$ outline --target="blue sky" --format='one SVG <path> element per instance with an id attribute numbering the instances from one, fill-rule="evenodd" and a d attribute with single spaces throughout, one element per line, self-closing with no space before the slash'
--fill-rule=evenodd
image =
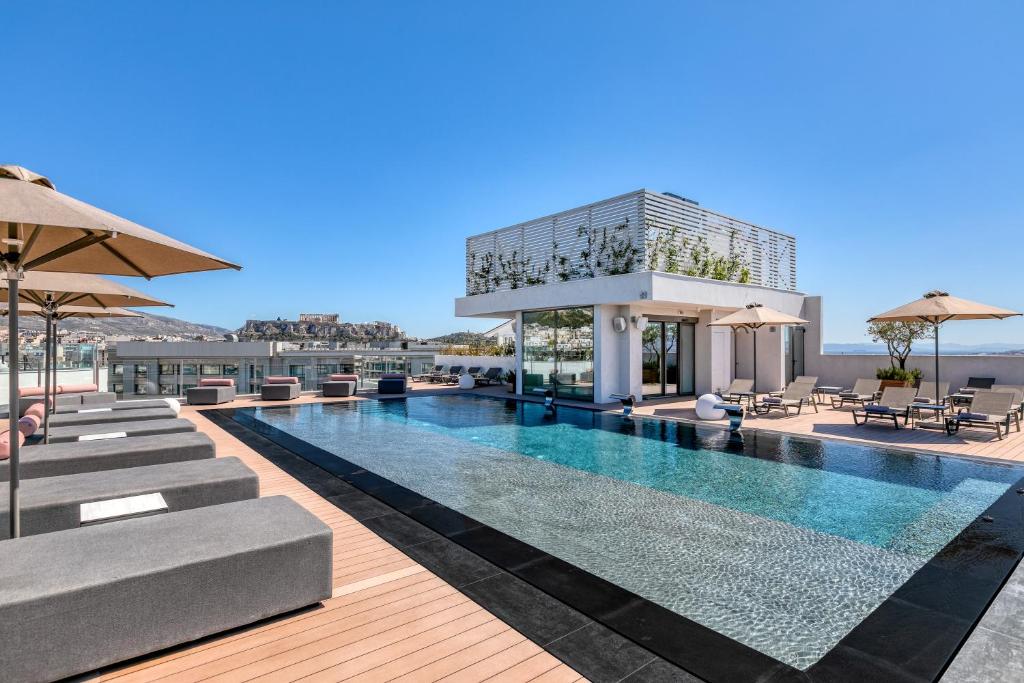
<path id="1" fill-rule="evenodd" d="M 132 282 L 146 291 L 177 303 L 172 316 L 235 327 L 248 318 L 292 317 L 300 311 L 337 311 L 347 320 L 390 319 L 417 336 L 488 327 L 489 321 L 455 319 L 452 300 L 463 292 L 464 236 L 642 187 L 679 192 L 710 208 L 797 235 L 800 289 L 826 297 L 826 341 L 861 341 L 867 317 L 934 289 L 1022 310 L 1020 279 L 1024 186 L 1024 50 L 1020 44 L 1021 3 L 632 2 L 442 3 L 241 2 L 115 3 L 7 3 L 0 11 L 0 35 L 5 46 L 3 160 L 50 175 L 61 190 L 245 265 L 245 270 Z M 947 324 L 944 341 L 1024 343 L 1024 321 Z"/>

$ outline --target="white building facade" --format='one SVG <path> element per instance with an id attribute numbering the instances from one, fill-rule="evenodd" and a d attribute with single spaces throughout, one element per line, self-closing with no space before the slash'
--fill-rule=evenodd
<path id="1" fill-rule="evenodd" d="M 674 195 L 642 190 L 467 239 L 466 294 L 454 302 L 457 316 L 512 319 L 516 345 L 516 388 L 519 393 L 551 388 L 559 397 L 598 403 L 610 402 L 614 394 L 631 394 L 638 398 L 699 394 L 724 388 L 735 377 L 752 376 L 752 335 L 707 324 L 754 302 L 810 320 L 809 325 L 795 329 L 764 328 L 757 333 L 757 386 L 760 391 L 775 390 L 796 374 L 803 374 L 803 348 L 812 341 L 820 345 L 820 300 L 796 292 L 796 240 L 790 235 L 718 214 Z"/>

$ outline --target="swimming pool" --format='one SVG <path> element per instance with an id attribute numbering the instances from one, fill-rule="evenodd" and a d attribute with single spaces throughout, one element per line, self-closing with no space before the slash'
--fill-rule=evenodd
<path id="1" fill-rule="evenodd" d="M 254 418 L 410 489 L 798 670 L 806 670 L 833 648 L 1022 478 L 1024 468 L 952 458 L 894 452 L 853 444 L 760 435 L 739 440 L 724 431 L 659 420 L 637 419 L 562 407 L 553 417 L 537 404 L 461 395 L 255 409 Z"/>

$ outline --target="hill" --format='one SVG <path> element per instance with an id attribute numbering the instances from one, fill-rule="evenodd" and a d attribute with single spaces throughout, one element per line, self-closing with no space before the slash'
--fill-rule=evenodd
<path id="1" fill-rule="evenodd" d="M 60 331 L 85 332 L 97 332 L 108 336 L 123 335 L 135 337 L 158 337 L 163 336 L 188 338 L 199 336 L 209 336 L 218 337 L 232 331 L 221 327 L 191 322 L 165 316 L 143 313 L 141 318 L 70 318 L 59 322 Z M 42 332 L 44 328 L 44 318 L 32 315 L 20 316 L 19 323 L 20 329 Z"/>

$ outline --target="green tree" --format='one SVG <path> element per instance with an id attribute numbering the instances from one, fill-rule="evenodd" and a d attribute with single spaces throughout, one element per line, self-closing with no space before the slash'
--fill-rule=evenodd
<path id="1" fill-rule="evenodd" d="M 869 323 L 868 332 L 873 342 L 885 344 L 890 357 L 891 367 L 905 370 L 906 361 L 911 353 L 912 346 L 915 341 L 932 338 L 934 331 L 932 325 L 924 322 L 911 322 L 887 321 Z"/>

